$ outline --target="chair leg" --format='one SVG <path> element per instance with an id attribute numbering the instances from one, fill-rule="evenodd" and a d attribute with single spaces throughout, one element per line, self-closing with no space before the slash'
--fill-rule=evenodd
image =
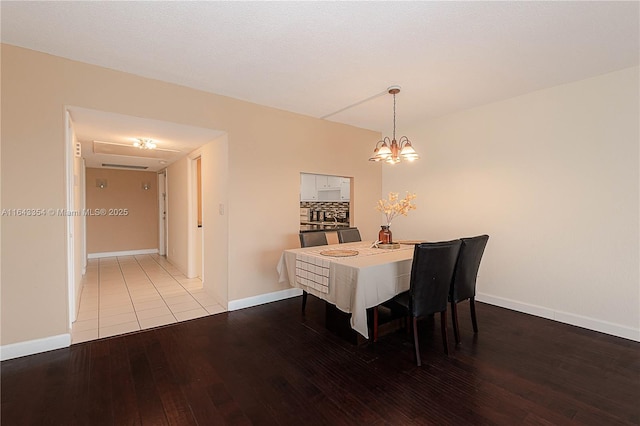
<path id="1" fill-rule="evenodd" d="M 449 355 L 448 341 L 447 330 L 447 326 L 446 309 L 440 313 L 441 319 L 441 332 L 443 341 L 444 351 L 447 356 Z"/>
<path id="2" fill-rule="evenodd" d="M 306 304 L 307 300 L 308 293 L 307 292 L 303 290 L 302 301 L 302 313 L 305 313 Z"/>
<path id="3" fill-rule="evenodd" d="M 414 343 L 415 351 L 417 366 L 420 367 L 421 365 L 421 361 L 419 345 L 418 337 L 417 322 L 417 317 L 413 316 L 413 329 Z"/>
<path id="4" fill-rule="evenodd" d="M 457 315 L 457 305 L 456 303 L 452 301 L 450 305 L 451 305 L 451 313 L 453 326 L 455 342 L 457 344 L 461 343 L 460 342 L 460 337 L 458 320 Z"/>
<path id="5" fill-rule="evenodd" d="M 474 333 L 478 333 L 478 329 L 476 316 L 475 305 L 474 297 L 470 298 L 470 304 L 471 316 Z"/>

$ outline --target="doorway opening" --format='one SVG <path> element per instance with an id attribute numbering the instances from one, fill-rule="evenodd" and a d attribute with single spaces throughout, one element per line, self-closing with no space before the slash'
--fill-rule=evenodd
<path id="1" fill-rule="evenodd" d="M 153 213 L 145 215 L 143 221 L 152 222 L 155 236 L 150 251 L 122 248 L 96 256 L 83 242 L 82 233 L 87 234 L 83 217 L 78 217 L 81 231 L 73 233 L 73 222 L 68 222 L 67 258 L 69 275 L 69 294 L 68 301 L 71 342 L 76 343 L 218 313 L 226 310 L 227 300 L 218 300 L 220 295 L 226 295 L 227 279 L 217 280 L 217 285 L 225 289 L 214 294 L 205 290 L 200 277 L 204 277 L 202 255 L 206 237 L 200 238 L 200 265 L 194 278 L 189 278 L 187 257 L 192 257 L 187 239 L 187 219 L 191 217 L 189 209 L 195 213 L 196 229 L 203 231 L 205 222 L 203 192 L 210 196 L 217 196 L 218 188 L 207 190 L 203 182 L 203 174 L 207 167 L 198 153 L 199 166 L 191 167 L 192 154 L 222 135 L 219 131 L 74 107 L 67 107 L 67 119 L 70 130 L 65 144 L 67 199 L 68 210 L 83 202 L 88 190 L 100 191 L 117 187 L 111 177 L 100 179 L 95 175 L 88 181 L 84 169 L 79 173 L 74 172 L 73 152 L 75 136 L 82 147 L 81 160 L 85 160 L 88 169 L 109 170 L 108 164 L 118 164 L 139 170 L 145 168 L 150 175 L 133 183 L 140 196 L 153 195 Z M 131 129 L 151 135 L 158 139 L 175 141 L 176 145 L 168 149 L 170 155 L 178 155 L 178 148 L 187 150 L 177 157 L 167 160 L 156 158 L 161 154 L 131 148 L 131 142 L 117 140 L 118 135 L 131 133 Z M 115 154 L 117 161 L 107 153 L 99 153 L 93 150 L 96 144 L 120 150 L 130 149 L 131 156 Z M 226 135 L 222 154 L 216 153 L 217 161 L 227 164 Z M 116 240 L 121 239 L 115 226 L 102 240 Z M 84 311 L 82 305 L 84 295 L 91 299 L 92 312 Z M 124 212 L 126 205 L 103 205 L 104 209 Z M 223 244 L 219 262 L 227 262 L 227 245 Z M 190 195 L 191 182 L 196 183 L 195 196 Z M 78 188 L 83 197 L 73 195 L 74 188 Z M 220 270 L 217 259 L 210 264 Z M 225 221 L 215 226 L 227 226 Z M 133 235 L 135 229 L 126 232 Z M 226 177 L 218 182 L 227 182 Z"/>

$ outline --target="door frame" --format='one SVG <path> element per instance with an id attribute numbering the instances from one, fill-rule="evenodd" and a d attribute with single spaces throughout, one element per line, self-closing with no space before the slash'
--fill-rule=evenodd
<path id="1" fill-rule="evenodd" d="M 68 304 L 68 311 L 69 327 L 71 328 L 72 324 L 76 319 L 75 304 L 76 300 L 75 283 L 75 276 L 73 230 L 73 222 L 72 217 L 67 215 L 65 222 L 65 237 L 67 260 L 66 264 L 67 270 Z M 73 170 L 73 139 L 71 127 L 72 125 L 69 111 L 65 109 L 65 188 L 66 192 L 65 207 L 68 212 L 73 211 L 74 201 L 74 196 L 73 185 L 74 181 Z"/>
<path id="2" fill-rule="evenodd" d="M 157 173 L 158 179 L 158 197 L 159 219 L 159 244 L 158 251 L 160 256 L 166 256 L 168 252 L 168 212 L 167 208 L 168 204 L 167 200 L 168 196 L 167 185 L 167 168 Z"/>
<path id="3" fill-rule="evenodd" d="M 81 284 L 82 277 L 86 272 L 87 263 L 86 246 L 86 219 L 84 215 L 86 199 L 85 163 L 81 156 L 79 142 L 75 141 L 75 134 L 73 128 L 73 122 L 69 111 L 65 106 L 64 114 L 65 136 L 65 227 L 66 262 L 67 293 L 68 305 L 68 324 L 70 330 L 74 321 L 76 321 L 80 295 L 82 288 L 77 289 Z M 77 176 L 75 172 L 76 155 L 82 159 Z M 75 223 L 77 219 L 80 224 L 79 231 L 80 235 L 75 234 Z M 82 260 L 79 265 L 76 260 L 77 250 L 81 252 Z M 79 186 L 80 196 L 79 200 L 75 197 L 76 186 Z M 76 248 L 76 242 L 80 238 L 78 248 Z M 75 279 L 80 276 L 80 283 Z M 76 204 L 82 201 L 82 205 Z"/>
<path id="4" fill-rule="evenodd" d="M 187 216 L 187 225 L 188 229 L 187 236 L 187 278 L 196 278 L 199 274 L 201 279 L 204 283 L 204 249 L 205 229 L 204 225 L 198 229 L 197 220 L 197 208 L 198 204 L 197 193 L 198 188 L 197 181 L 197 170 L 196 161 L 202 157 L 202 149 L 200 148 L 188 154 L 187 171 L 187 201 L 188 205 Z M 200 254 L 199 269 L 197 255 L 198 251 Z M 198 234 L 201 230 L 201 238 L 198 238 Z M 198 241 L 200 242 L 200 247 L 197 247 Z M 203 199 L 205 194 L 202 194 Z"/>

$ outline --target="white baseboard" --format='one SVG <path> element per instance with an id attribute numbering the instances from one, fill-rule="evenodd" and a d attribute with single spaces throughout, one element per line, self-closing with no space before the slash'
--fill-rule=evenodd
<path id="1" fill-rule="evenodd" d="M 292 288 L 250 297 L 242 299 L 233 300 L 228 302 L 228 311 L 233 311 L 250 307 L 299 296 L 302 294 L 302 290 L 297 288 Z"/>
<path id="2" fill-rule="evenodd" d="M 636 329 L 631 327 L 566 312 L 559 311 L 544 307 L 486 294 L 478 293 L 475 299 L 478 301 L 505 308 L 560 322 L 627 339 L 640 342 L 640 329 Z"/>
<path id="3" fill-rule="evenodd" d="M 640 330 L 618 324 L 560 311 L 556 311 L 548 308 L 481 293 L 476 294 L 477 301 L 549 319 L 616 336 L 640 342 Z M 55 336 L 0 346 L 0 361 L 6 360 L 67 347 L 71 346 L 71 334 L 62 334 Z M 283 290 L 231 301 L 228 304 L 228 311 L 233 311 L 302 295 L 302 289 L 293 288 Z"/>
<path id="4" fill-rule="evenodd" d="M 26 356 L 58 349 L 68 347 L 71 345 L 71 334 L 63 334 L 54 336 L 6 345 L 0 346 L 0 361 L 3 361 L 24 356 Z"/>
<path id="5" fill-rule="evenodd" d="M 150 249 L 134 250 L 126 251 L 110 252 L 90 253 L 87 255 L 89 259 L 103 258 L 108 257 L 123 256 L 127 256 L 149 254 L 157 254 L 159 249 Z"/>

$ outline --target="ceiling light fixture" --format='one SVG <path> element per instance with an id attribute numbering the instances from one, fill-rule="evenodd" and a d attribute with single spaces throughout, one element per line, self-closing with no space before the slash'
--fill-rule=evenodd
<path id="1" fill-rule="evenodd" d="M 147 149 L 151 150 L 156 148 L 156 144 L 152 139 L 146 138 L 136 138 L 138 139 L 134 142 L 133 146 L 138 148 L 141 149 Z"/>
<path id="2" fill-rule="evenodd" d="M 392 86 L 388 88 L 388 93 L 393 95 L 393 138 L 391 141 L 388 136 L 382 140 L 378 141 L 374 150 L 374 155 L 368 160 L 373 162 L 385 161 L 386 163 L 393 164 L 398 163 L 403 159 L 410 162 L 419 158 L 410 141 L 406 136 L 402 136 L 399 141 L 396 141 L 396 94 L 400 92 L 400 86 Z"/>

